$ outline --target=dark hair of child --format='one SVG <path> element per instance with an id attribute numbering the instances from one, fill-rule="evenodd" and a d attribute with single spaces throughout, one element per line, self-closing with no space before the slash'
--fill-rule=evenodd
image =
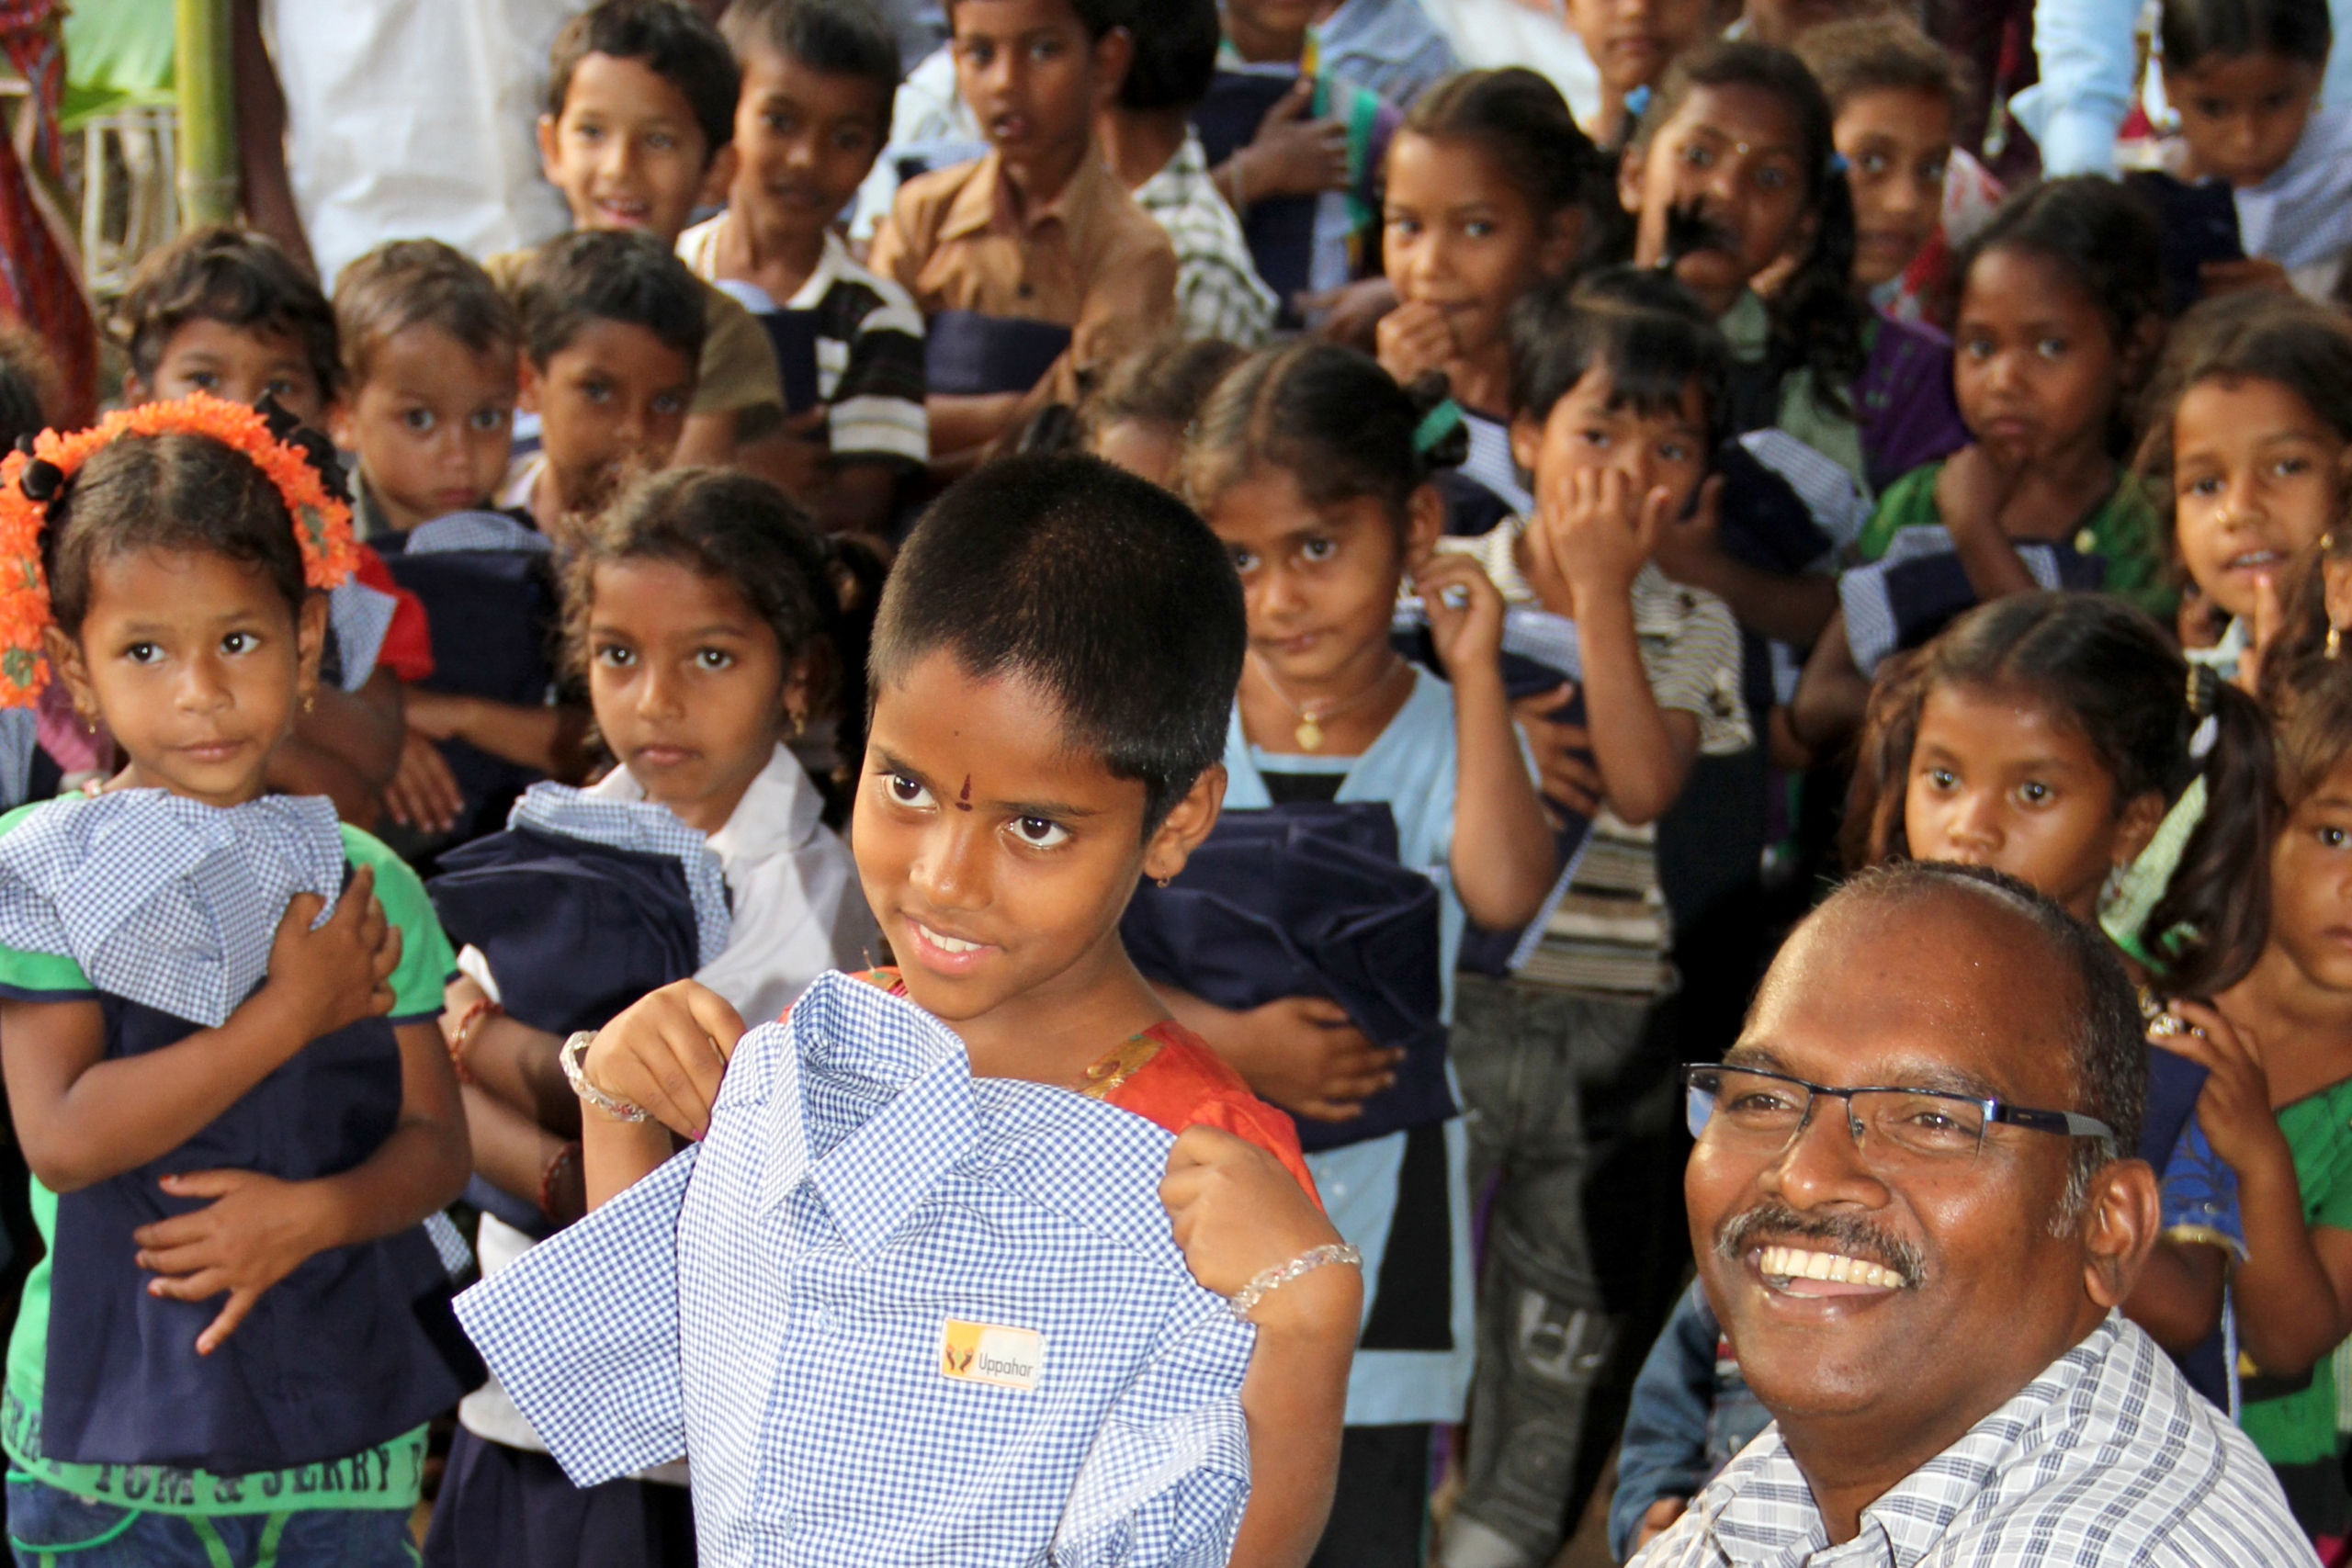
<path id="1" fill-rule="evenodd" d="M 2163 0 L 2159 34 L 2165 63 L 2176 71 L 2190 71 L 2208 59 L 2267 54 L 2324 69 L 2332 46 L 2332 24 L 2327 0 Z"/>
<path id="2" fill-rule="evenodd" d="M 1248 351 L 1220 339 L 1186 339 L 1168 335 L 1116 361 L 1109 367 L 1099 388 L 1087 396 L 1080 411 L 1085 434 L 1091 436 L 1115 424 L 1133 422 L 1155 424 L 1181 433 L 1189 429 L 1221 380 L 1248 356 Z"/>
<path id="3" fill-rule="evenodd" d="M 2264 380 L 2290 389 L 2343 440 L 2352 444 L 2352 325 L 2338 312 L 2296 295 L 2248 290 L 2222 296 L 2197 304 L 2173 325 L 2163 358 L 2145 395 L 2136 467 L 2165 521 L 2163 536 L 2177 563 L 2177 541 L 2173 524 L 2173 425 L 2180 400 L 2191 389 L 2209 380 Z"/>
<path id="4" fill-rule="evenodd" d="M 2352 661 L 2326 654 L 2324 562 L 2352 560 L 2352 547 L 2341 543 L 2341 528 L 2324 538 L 2320 553 L 2301 564 L 2288 596 L 2290 606 L 2283 628 L 2266 652 L 2261 670 L 2261 688 L 2277 739 L 2278 787 L 2289 811 L 2321 786 L 2338 764 L 2352 757 Z"/>
<path id="5" fill-rule="evenodd" d="M 1134 36 L 1133 59 L 1121 90 L 1120 107 L 1138 112 L 1193 108 L 1207 97 L 1215 75 L 1222 35 L 1217 0 L 1154 0 L 1137 6 L 1130 21 Z"/>
<path id="6" fill-rule="evenodd" d="M 632 560 L 665 561 L 732 587 L 773 632 L 786 669 L 833 636 L 840 613 L 833 582 L 834 558 L 822 534 L 785 493 L 763 479 L 729 469 L 685 467 L 648 476 L 616 500 L 593 525 L 564 567 L 565 659 L 569 674 L 585 680 L 594 573 L 601 568 Z"/>
<path id="7" fill-rule="evenodd" d="M 218 224 L 193 231 L 150 254 L 138 265 L 113 314 L 114 330 L 127 348 L 131 368 L 143 381 L 152 381 L 172 336 L 193 321 L 211 321 L 226 326 L 283 333 L 299 343 L 323 397 L 332 399 L 342 385 L 334 312 L 316 283 L 273 241 L 256 232 Z"/>
<path id="8" fill-rule="evenodd" d="M 1702 88 L 1747 87 L 1776 96 L 1786 105 L 1798 134 L 1805 209 L 1815 219 L 1813 242 L 1785 283 L 1769 301 L 1770 330 L 1766 351 L 1769 362 L 1784 373 L 1804 367 L 1813 369 L 1814 397 L 1827 412 L 1850 413 L 1846 389 L 1865 365 L 1869 308 L 1852 297 L 1850 281 L 1855 245 L 1855 224 L 1849 185 L 1838 166 L 1833 134 L 1834 112 L 1818 82 L 1797 56 L 1784 50 L 1742 41 L 1717 41 L 1679 55 L 1669 66 L 1632 134 L 1630 147 L 1641 149 L 1679 111 L 1693 91 Z"/>
<path id="9" fill-rule="evenodd" d="M 1551 80 L 1524 67 L 1456 72 L 1423 92 L 1407 114 L 1400 129 L 1434 140 L 1472 141 L 1493 153 L 1504 176 L 1542 221 L 1572 206 L 1616 212 L 1615 195 L 1603 162 L 1590 139 L 1577 125 L 1564 96 Z"/>
<path id="10" fill-rule="evenodd" d="M 1888 16 L 1843 20 L 1808 30 L 1795 47 L 1795 51 L 1815 77 L 1835 112 L 1857 96 L 1876 91 L 1916 92 L 1944 99 L 1957 120 L 1967 96 L 1968 76 L 1961 62 L 1907 18 Z"/>
<path id="11" fill-rule="evenodd" d="M 1065 0 L 1091 41 L 1098 41 L 1113 30 L 1132 28 L 1134 23 L 1135 0 Z M 944 0 L 942 10 L 952 30 L 956 0 Z M 1161 4 L 1164 0 L 1142 0 L 1145 5 Z"/>
<path id="12" fill-rule="evenodd" d="M 526 354 L 542 369 L 592 321 L 611 321 L 639 326 L 692 362 L 700 358 L 706 329 L 703 286 L 675 255 L 650 234 L 633 231 L 579 231 L 551 239 L 532 254 L 511 287 Z"/>
<path id="13" fill-rule="evenodd" d="M 884 590 L 872 644 L 870 680 L 875 690 L 901 679 L 924 655 L 945 649 L 972 679 L 1018 678 L 1033 683 L 1058 706 L 1069 742 L 1098 753 L 1112 774 L 1143 784 L 1147 838 L 1223 751 L 1233 694 L 1239 682 L 1247 635 L 1241 588 L 1227 549 L 1196 514 L 1167 491 L 1089 456 L 1057 455 L 1007 457 L 958 482 L 935 502 L 904 544 Z"/>
<path id="14" fill-rule="evenodd" d="M 879 129 L 887 141 L 896 93 L 902 76 L 898 40 L 870 0 L 734 0 L 721 18 L 718 28 L 739 61 L 760 50 L 774 52 L 816 73 L 863 79 L 875 88 L 881 112 Z"/>
<path id="15" fill-rule="evenodd" d="M 1288 470 L 1309 502 L 1320 508 L 1367 495 L 1380 502 L 1402 531 L 1414 491 L 1468 456 L 1468 429 L 1460 420 L 1426 452 L 1418 441 L 1425 422 L 1448 400 L 1445 377 L 1433 371 L 1401 388 L 1373 358 L 1354 350 L 1312 341 L 1261 350 L 1227 374 L 1193 423 L 1182 465 L 1182 492 L 1202 512 L 1212 510 L 1224 491 L 1265 465 Z"/>
<path id="16" fill-rule="evenodd" d="M 348 263 L 337 278 L 333 302 L 347 383 L 355 388 L 366 383 L 373 356 L 389 339 L 413 327 L 425 325 L 440 330 L 474 355 L 497 354 L 511 357 L 520 346 L 521 332 L 513 308 L 486 271 L 453 247 L 435 240 L 395 240 Z"/>
<path id="17" fill-rule="evenodd" d="M 309 592 L 294 525 L 279 491 L 250 457 L 220 442 L 193 434 L 119 436 L 92 455 L 48 512 L 40 544 L 56 626 L 69 637 L 77 637 L 89 608 L 94 567 L 102 560 L 143 551 L 213 554 L 261 568 L 297 615 Z"/>
<path id="18" fill-rule="evenodd" d="M 544 105 L 547 115 L 561 118 L 571 82 L 582 61 L 593 54 L 636 61 L 676 88 L 688 104 L 705 140 L 706 158 L 731 143 L 741 79 L 733 53 L 715 25 L 702 13 L 681 0 L 605 0 L 567 21 L 554 40 Z"/>
<path id="19" fill-rule="evenodd" d="M 2333 561 L 2340 568 L 2352 563 L 2352 530 L 2344 520 L 2346 487 L 2352 482 L 2352 455 L 2338 464 L 2336 521 L 2310 557 L 2295 564 L 2280 586 L 2281 624 L 2263 656 L 2258 684 L 2268 704 L 2280 713 L 2279 694 L 2291 689 L 2319 690 L 2328 671 L 2319 666 L 2352 665 L 2340 652 L 2330 654 L 2327 644 L 2333 624 L 2326 604 L 2325 566 Z M 2302 778 L 2304 791 L 2314 786 L 2333 764 L 2331 760 Z M 2282 716 L 2279 742 L 2291 752 Z M 2352 731 L 2344 739 L 2347 751 L 2352 751 Z M 2306 740 L 2303 751 L 2317 756 Z M 2290 787 L 2290 802 L 2301 796 Z"/>
<path id="20" fill-rule="evenodd" d="M 2201 772 L 2209 804 L 2145 929 L 2150 932 L 2193 931 L 2169 953 L 2162 984 L 2173 994 L 2213 995 L 2248 972 L 2267 940 L 2269 846 L 2277 823 L 2273 746 L 2268 723 L 2256 702 L 2227 682 L 2198 682 L 2219 731 L 2202 763 L 2191 756 L 2191 741 L 2202 720 L 2189 702 L 2190 670 L 2169 634 L 2143 612 L 2105 594 L 2036 592 L 2007 596 L 1971 611 L 1928 644 L 1889 661 L 1873 688 L 1848 805 L 1845 849 L 1851 868 L 1906 857 L 1905 809 L 1914 745 L 1925 700 L 1937 688 L 1960 684 L 2019 695 L 2080 732 L 2113 781 L 2115 810 L 2153 791 L 2172 803 Z"/>
<path id="21" fill-rule="evenodd" d="M 1679 409 L 1687 388 L 1697 383 L 1712 430 L 1724 404 L 1731 354 L 1721 331 L 1693 297 L 1666 272 L 1615 266 L 1532 291 L 1515 307 L 1510 320 L 1515 400 L 1524 416 L 1540 423 L 1597 366 L 1608 371 L 1616 406 L 1629 405 L 1645 415 Z"/>
<path id="22" fill-rule="evenodd" d="M 54 361 L 38 334 L 20 322 L 0 321 L 0 450 L 12 449 L 19 439 L 38 434 L 51 423 L 47 414 L 58 393 L 58 379 Z"/>
<path id="23" fill-rule="evenodd" d="M 1951 274 L 1962 289 L 1977 259 L 1995 250 L 2021 251 L 2052 259 L 2072 273 L 2086 296 L 2099 309 L 2119 348 L 2129 343 L 2139 325 L 2162 312 L 2163 289 L 2156 221 L 2143 201 L 2120 183 L 2098 176 L 2080 175 L 2041 182 L 2012 195 L 1960 250 Z"/>

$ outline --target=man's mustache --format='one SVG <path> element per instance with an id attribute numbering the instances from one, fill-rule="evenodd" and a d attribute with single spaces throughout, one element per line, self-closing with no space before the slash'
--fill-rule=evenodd
<path id="1" fill-rule="evenodd" d="M 1804 1214 L 1776 1200 L 1767 1200 L 1730 1219 L 1718 1228 L 1714 1249 L 1723 1259 L 1737 1264 L 1762 1236 L 1779 1244 L 1807 1242 L 1826 1244 L 1826 1249 L 1880 1265 L 1898 1276 L 1905 1289 L 1917 1289 L 1924 1280 L 1925 1264 L 1917 1247 L 1857 1214 Z"/>

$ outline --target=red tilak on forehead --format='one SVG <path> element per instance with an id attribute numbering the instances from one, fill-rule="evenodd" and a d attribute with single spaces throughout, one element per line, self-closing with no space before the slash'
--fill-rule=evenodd
<path id="1" fill-rule="evenodd" d="M 971 780 L 968 774 L 962 785 L 957 803 L 959 809 L 967 811 L 970 810 Z"/>

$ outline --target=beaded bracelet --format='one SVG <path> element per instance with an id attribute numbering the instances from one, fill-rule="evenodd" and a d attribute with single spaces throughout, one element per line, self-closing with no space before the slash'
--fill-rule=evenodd
<path id="1" fill-rule="evenodd" d="M 566 1079 L 575 1095 L 590 1107 L 616 1121 L 630 1123 L 642 1123 L 650 1119 L 650 1113 L 639 1107 L 609 1095 L 586 1079 L 582 1057 L 596 1037 L 596 1032 L 584 1030 L 572 1033 L 560 1052 L 560 1061 Z"/>
<path id="2" fill-rule="evenodd" d="M 491 1018 L 503 1016 L 503 1008 L 497 1002 L 485 998 L 475 1000 L 462 1014 L 448 1042 L 448 1050 L 455 1075 L 462 1085 L 475 1085 L 478 1081 L 466 1063 L 465 1056 L 480 1030 Z"/>
<path id="3" fill-rule="evenodd" d="M 1287 1263 L 1261 1272 L 1228 1299 L 1227 1307 L 1235 1317 L 1244 1319 L 1271 1292 L 1317 1269 L 1330 1264 L 1342 1264 L 1362 1269 L 1362 1253 L 1352 1245 L 1339 1243 L 1315 1247 Z"/>
<path id="4" fill-rule="evenodd" d="M 558 1209 L 558 1183 L 564 1167 L 568 1164 L 577 1169 L 583 1147 L 579 1141 L 560 1145 L 548 1161 L 543 1170 L 539 1196 L 539 1208 L 550 1224 L 560 1225 L 565 1223 Z"/>

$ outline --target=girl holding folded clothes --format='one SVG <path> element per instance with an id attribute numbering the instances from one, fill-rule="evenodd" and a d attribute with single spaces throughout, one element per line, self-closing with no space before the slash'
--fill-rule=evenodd
<path id="1" fill-rule="evenodd" d="M 1553 882 L 1552 839 L 1513 724 L 1500 670 L 1503 601 L 1474 560 L 1433 553 L 1445 510 L 1431 479 L 1462 457 L 1464 433 L 1435 377 L 1403 389 L 1367 355 L 1311 343 L 1261 353 L 1228 375 L 1194 424 L 1181 473 L 1185 492 L 1227 545 L 1243 581 L 1250 637 L 1225 757 L 1228 814 L 1303 803 L 1384 803 L 1392 813 L 1398 861 L 1438 885 L 1440 1024 L 1449 1016 L 1456 953 L 1466 924 L 1511 930 L 1533 917 Z M 1171 1010 L 1238 1067 L 1261 1096 L 1303 1118 L 1317 1186 L 1340 1234 L 1362 1249 L 1374 1289 L 1351 1375 L 1338 1497 L 1317 1562 L 1418 1562 L 1432 1427 L 1463 1416 L 1473 1340 L 1466 1133 L 1445 1111 L 1347 1143 L 1349 1120 L 1384 1121 L 1383 1091 L 1428 1065 L 1374 1046 L 1336 1000 L 1294 996 L 1240 1011 L 1171 994 Z M 1407 661 L 1389 639 L 1399 588 L 1408 578 L 1424 604 L 1442 680 Z"/>
<path id="2" fill-rule="evenodd" d="M 842 630 L 826 543 L 778 491 L 742 474 L 684 468 L 646 479 L 596 525 L 567 568 L 566 656 L 590 693 L 597 737 L 616 765 L 588 790 L 542 783 L 519 800 L 505 830 L 444 855 L 431 893 L 462 950 L 441 1026 L 464 1089 L 478 1176 L 469 1194 L 483 1212 L 478 1247 L 487 1274 L 585 1211 L 576 1099 L 566 1079 L 563 1043 L 575 1031 L 593 1032 L 650 990 L 695 976 L 750 1019 L 777 1018 L 818 974 L 878 958 L 879 942 L 845 848 L 821 822 L 822 796 L 786 743 L 834 705 Z M 424 1554 L 435 1564 L 666 1564 L 694 1560 L 683 1465 L 583 1490 L 571 1485 L 495 1382 L 466 1399 Z"/>
<path id="3" fill-rule="evenodd" d="M 413 1561 L 407 1529 L 424 1468 L 426 1425 L 480 1376 L 448 1309 L 450 1263 L 424 1224 L 463 1187 L 468 1156 L 458 1090 L 434 1022 L 453 955 L 415 875 L 322 797 L 268 795 L 266 768 L 318 691 L 330 590 L 351 575 L 356 548 L 323 439 L 278 434 L 257 411 L 199 394 L 129 410 L 0 462 L 0 547 L 9 558 L 0 611 L 0 701 L 20 706 L 60 681 L 85 724 L 104 722 L 129 761 L 104 791 L 30 805 L 0 818 L 0 1019 L 9 1101 L 45 1254 L 26 1283 L 0 1398 L 10 1541 L 16 1561 L 247 1562 L 391 1568 Z"/>

